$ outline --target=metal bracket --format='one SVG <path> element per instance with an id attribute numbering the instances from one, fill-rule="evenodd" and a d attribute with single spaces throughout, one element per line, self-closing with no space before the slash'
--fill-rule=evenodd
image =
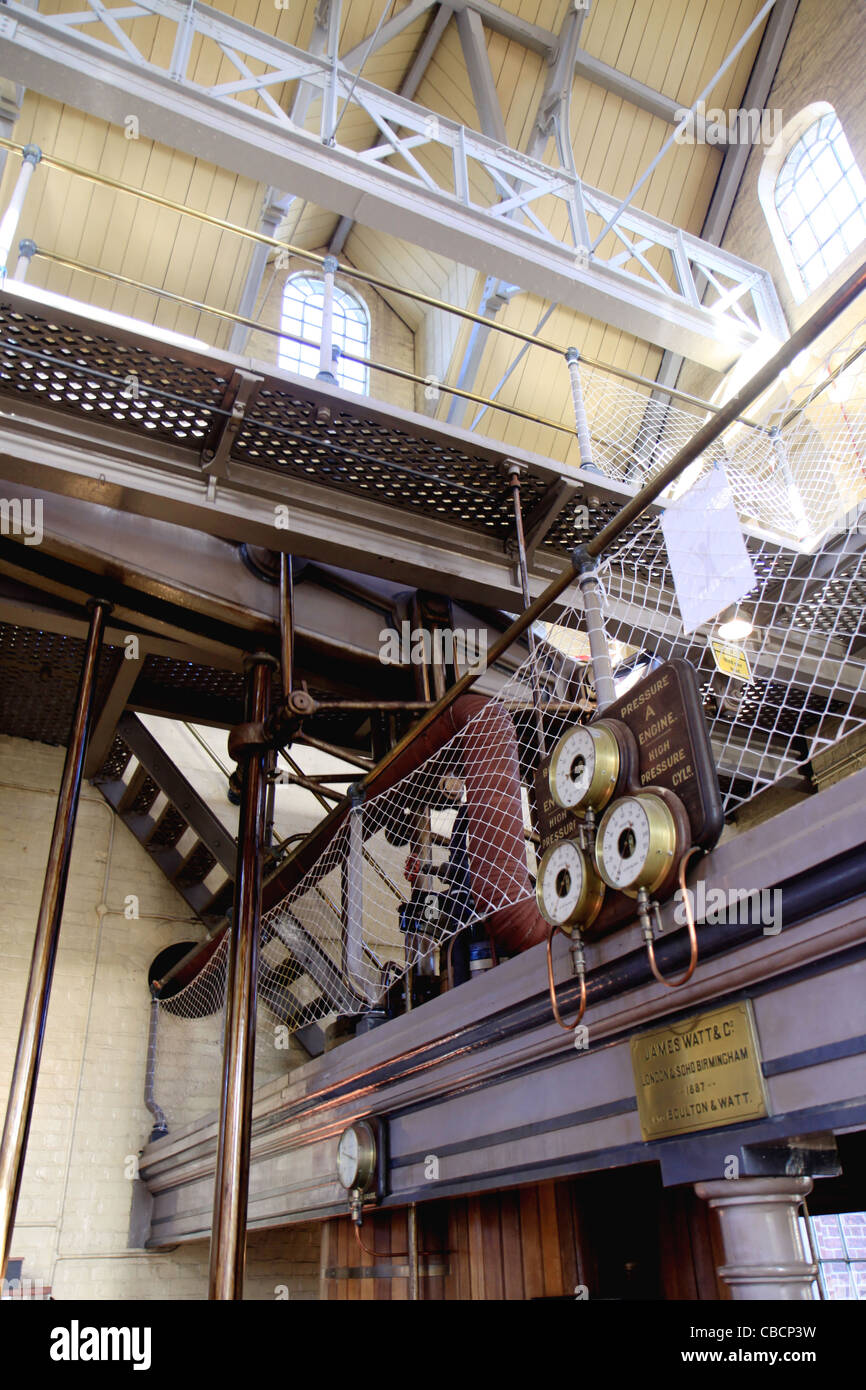
<path id="1" fill-rule="evenodd" d="M 210 475 L 211 482 L 218 478 L 226 479 L 230 478 L 229 463 L 230 454 L 248 407 L 255 398 L 264 377 L 237 368 L 229 381 L 220 409 L 229 413 L 217 426 L 217 431 L 201 454 L 202 469 Z"/>
<path id="2" fill-rule="evenodd" d="M 550 484 L 542 495 L 535 508 L 526 516 L 524 524 L 527 564 L 531 565 L 536 551 L 563 510 L 583 492 L 582 484 L 563 477 Z"/>

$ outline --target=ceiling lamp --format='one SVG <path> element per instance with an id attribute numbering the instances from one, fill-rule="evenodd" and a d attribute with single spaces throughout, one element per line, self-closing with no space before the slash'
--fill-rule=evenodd
<path id="1" fill-rule="evenodd" d="M 737 609 L 735 605 L 731 605 L 719 615 L 719 625 L 718 630 L 720 637 L 727 641 L 736 642 L 746 639 L 753 632 L 753 624 L 745 611 Z"/>

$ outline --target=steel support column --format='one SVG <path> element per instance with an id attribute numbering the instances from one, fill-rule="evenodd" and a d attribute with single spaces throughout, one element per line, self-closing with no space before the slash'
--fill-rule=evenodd
<path id="1" fill-rule="evenodd" d="M 9 1255 L 33 1109 L 58 944 L 87 743 L 91 727 L 95 684 L 106 616 L 111 606 L 103 600 L 94 601 L 59 793 L 46 869 L 16 1054 L 0 1150 L 0 1277 L 5 1271 Z"/>
<path id="2" fill-rule="evenodd" d="M 246 1244 L 246 1225 L 254 1069 L 258 954 L 262 885 L 262 856 L 266 791 L 265 752 L 245 757 L 240 810 L 233 919 L 230 936 L 219 1131 L 210 1255 L 209 1299 L 214 1300 L 242 1300 Z M 266 719 L 269 712 L 272 657 L 258 652 L 248 659 L 247 718 L 257 721 Z"/>

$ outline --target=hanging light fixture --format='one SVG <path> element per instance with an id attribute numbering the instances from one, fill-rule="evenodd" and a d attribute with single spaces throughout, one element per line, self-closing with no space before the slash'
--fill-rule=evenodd
<path id="1" fill-rule="evenodd" d="M 738 609 L 736 605 L 731 605 L 719 615 L 718 633 L 720 637 L 727 641 L 735 642 L 744 640 L 753 632 L 753 623 L 745 610 Z"/>

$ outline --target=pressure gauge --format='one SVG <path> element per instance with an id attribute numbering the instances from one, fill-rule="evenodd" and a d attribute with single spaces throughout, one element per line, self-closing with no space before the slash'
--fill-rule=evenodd
<path id="1" fill-rule="evenodd" d="M 565 809 L 574 811 L 586 806 L 598 811 L 605 806 L 613 792 L 620 769 L 619 747 L 610 727 L 601 724 L 577 726 L 561 738 L 552 755 L 548 775 L 551 794 L 556 804 Z"/>
<path id="2" fill-rule="evenodd" d="M 664 800 L 653 793 L 644 792 L 621 798 L 608 807 L 600 823 L 596 843 L 596 855 L 599 873 L 606 884 L 617 891 L 632 892 L 644 887 L 650 894 L 663 882 L 675 857 L 677 846 L 677 829 L 673 815 Z"/>
<path id="3" fill-rule="evenodd" d="M 367 1120 L 359 1120 L 345 1130 L 339 1138 L 337 1157 L 337 1169 L 339 1181 L 346 1190 L 367 1193 L 375 1182 L 377 1162 L 377 1142 L 375 1132 Z"/>
<path id="4" fill-rule="evenodd" d="M 537 875 L 536 898 L 539 911 L 547 922 L 567 932 L 574 926 L 586 924 L 595 917 L 602 901 L 604 889 L 587 856 L 574 840 L 565 840 L 550 846 L 541 859 Z"/>

